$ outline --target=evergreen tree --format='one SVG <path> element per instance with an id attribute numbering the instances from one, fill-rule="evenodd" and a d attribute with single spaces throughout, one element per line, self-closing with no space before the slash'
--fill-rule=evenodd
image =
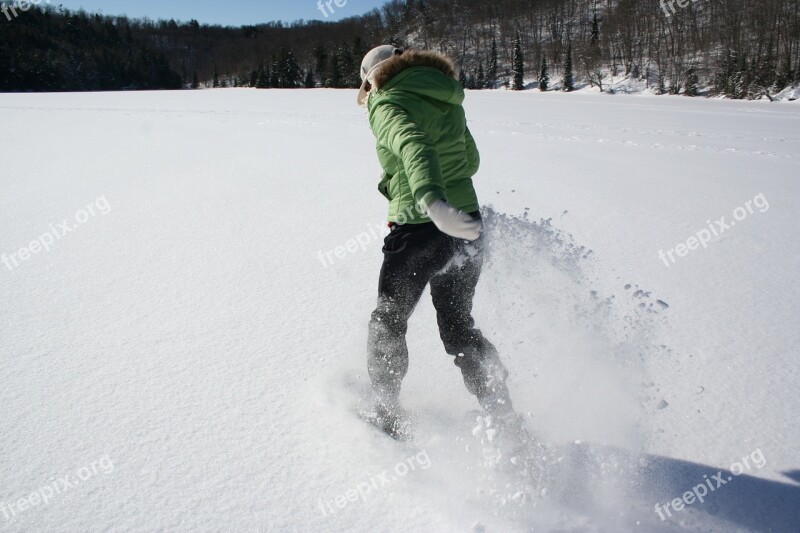
<path id="1" fill-rule="evenodd" d="M 268 68 L 265 68 L 263 64 L 262 64 L 259 70 L 256 87 L 260 89 L 266 89 L 270 87 L 270 73 Z"/>
<path id="2" fill-rule="evenodd" d="M 220 87 L 220 83 L 218 74 L 216 66 L 214 67 L 213 80 L 213 86 L 214 88 L 218 88 Z"/>
<path id="3" fill-rule="evenodd" d="M 592 25 L 588 49 L 584 51 L 582 59 L 583 67 L 587 78 L 592 87 L 598 86 L 601 91 L 603 90 L 603 60 L 600 45 L 600 29 L 596 10 L 593 15 Z"/>
<path id="4" fill-rule="evenodd" d="M 193 89 L 198 89 L 200 85 L 197 73 L 198 72 L 194 71 L 193 76 L 191 87 Z"/>
<path id="5" fill-rule="evenodd" d="M 596 10 L 593 17 L 592 27 L 590 37 L 590 46 L 593 48 L 599 48 L 600 34 L 599 23 Z"/>
<path id="6" fill-rule="evenodd" d="M 249 83 L 249 87 L 253 87 L 253 88 L 257 87 L 257 86 L 259 79 L 259 71 L 255 69 L 254 69 L 250 72 Z"/>
<path id="7" fill-rule="evenodd" d="M 543 57 L 538 81 L 539 85 L 539 90 L 543 92 L 548 90 L 550 78 L 549 78 L 547 62 L 545 57 Z"/>
<path id="8" fill-rule="evenodd" d="M 692 65 L 686 72 L 685 89 L 684 94 L 687 96 L 694 97 L 699 94 L 699 79 L 694 67 Z"/>
<path id="9" fill-rule="evenodd" d="M 497 39 L 493 38 L 488 67 L 487 78 L 486 80 L 489 87 L 494 88 L 497 80 L 498 70 L 498 58 L 496 40 Z"/>
<path id="10" fill-rule="evenodd" d="M 328 88 L 341 88 L 343 79 L 340 61 L 340 54 L 333 54 L 330 61 L 328 75 L 325 80 L 324 86 Z"/>
<path id="11" fill-rule="evenodd" d="M 344 43 L 331 55 L 323 85 L 332 88 L 355 88 L 361 86 L 360 70 L 360 66 L 362 58 L 355 59 L 354 50 L 361 54 L 363 46 L 358 39 L 352 49 Z"/>
<path id="12" fill-rule="evenodd" d="M 305 89 L 306 88 L 314 88 L 316 87 L 316 83 L 314 75 L 314 72 L 312 68 L 309 68 L 306 73 L 304 84 Z"/>
<path id="13" fill-rule="evenodd" d="M 741 54 L 739 61 L 733 76 L 732 87 L 732 96 L 736 99 L 743 99 L 748 96 L 750 88 L 750 72 L 748 68 L 748 62 L 745 54 Z"/>
<path id="14" fill-rule="evenodd" d="M 368 51 L 368 50 L 363 40 L 359 35 L 354 40 L 351 57 L 352 57 L 352 78 L 351 82 L 353 87 L 360 87 L 361 83 L 361 73 L 360 75 L 361 62 Z"/>
<path id="15" fill-rule="evenodd" d="M 572 49 L 571 41 L 568 45 L 567 53 L 564 68 L 564 72 L 562 78 L 562 91 L 569 92 L 574 91 L 573 72 Z"/>
<path id="16" fill-rule="evenodd" d="M 477 88 L 477 81 L 474 72 L 469 74 L 467 78 L 466 88 L 472 90 L 473 90 Z"/>
<path id="17" fill-rule="evenodd" d="M 714 76 L 714 90 L 717 94 L 724 95 L 731 94 L 731 79 L 733 75 L 734 68 L 733 67 L 736 61 L 736 57 L 735 52 L 728 50 L 722 56 L 719 61 Z"/>
<path id="18" fill-rule="evenodd" d="M 294 57 L 292 51 L 281 50 L 281 87 L 286 88 L 295 88 L 301 86 L 302 76 L 301 70 Z"/>
<path id="19" fill-rule="evenodd" d="M 459 73 L 459 83 L 460 83 L 462 87 L 466 89 L 468 85 L 468 80 L 463 68 L 462 68 Z"/>
<path id="20" fill-rule="evenodd" d="M 521 47 L 521 42 L 519 33 L 517 33 L 513 46 L 512 67 L 513 76 L 512 89 L 515 90 L 524 90 L 524 60 Z"/>
<path id="21" fill-rule="evenodd" d="M 326 72 L 328 60 L 328 55 L 323 45 L 317 45 L 313 51 L 315 62 L 314 71 L 321 73 Z"/>
<path id="22" fill-rule="evenodd" d="M 281 69 L 279 64 L 277 61 L 273 61 L 272 66 L 270 72 L 269 84 L 271 88 L 282 88 L 283 86 L 281 76 Z"/>
<path id="23" fill-rule="evenodd" d="M 476 88 L 483 89 L 487 87 L 487 84 L 482 62 L 480 62 L 479 65 L 476 78 Z"/>
<path id="24" fill-rule="evenodd" d="M 356 61 L 354 57 L 353 52 L 350 47 L 343 43 L 338 51 L 340 68 L 342 73 L 342 80 L 340 84 L 340 88 L 352 88 L 359 87 L 361 83 L 360 74 L 360 67 L 361 57 Z"/>

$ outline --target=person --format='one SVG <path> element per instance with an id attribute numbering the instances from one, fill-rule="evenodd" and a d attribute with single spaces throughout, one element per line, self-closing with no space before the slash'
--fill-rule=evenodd
<path id="1" fill-rule="evenodd" d="M 400 49 L 389 44 L 372 49 L 364 58 L 361 67 L 362 85 L 358 95 L 358 104 L 366 107 L 371 128 L 377 140 L 377 155 L 383 170 L 377 189 L 389 200 L 389 232 L 384 241 L 382 266 L 379 277 L 377 306 L 371 316 L 368 335 L 368 370 L 376 400 L 374 417 L 383 430 L 396 437 L 409 430 L 408 418 L 399 401 L 401 384 L 410 363 L 406 341 L 407 323 L 428 284 L 436 312 L 439 332 L 446 351 L 461 370 L 466 387 L 488 413 L 500 416 L 513 412 L 506 381 L 507 372 L 495 348 L 476 327 L 472 314 L 473 299 L 481 271 L 484 251 L 480 210 L 472 179 L 480 165 L 479 151 L 467 126 L 463 106 L 464 90 L 456 78 L 453 63 L 443 55 L 428 51 Z"/>

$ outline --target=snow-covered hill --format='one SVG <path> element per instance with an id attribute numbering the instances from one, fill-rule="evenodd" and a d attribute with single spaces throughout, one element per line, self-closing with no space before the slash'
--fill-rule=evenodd
<path id="1" fill-rule="evenodd" d="M 157 93 L 0 95 L 0 255 L 0 406 L 0 531 L 640 531 L 793 531 L 800 525 L 799 310 L 800 108 L 793 104 L 578 94 L 470 92 L 466 111 L 483 157 L 476 181 L 487 219 L 491 250 L 475 303 L 475 318 L 508 364 L 512 397 L 548 450 L 533 499 L 514 498 L 516 480 L 487 463 L 485 435 L 476 430 L 476 405 L 438 339 L 432 305 L 424 298 L 410 324 L 411 365 L 402 400 L 419 418 L 414 446 L 402 446 L 375 433 L 350 413 L 366 384 L 366 323 L 375 301 L 385 204 L 376 187 L 379 172 L 372 136 L 352 91 L 221 90 Z"/>

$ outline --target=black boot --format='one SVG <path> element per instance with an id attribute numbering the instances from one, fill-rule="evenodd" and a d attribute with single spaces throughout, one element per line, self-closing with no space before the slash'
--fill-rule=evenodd
<path id="1" fill-rule="evenodd" d="M 375 414 L 374 425 L 395 440 L 406 441 L 413 439 L 413 427 L 411 421 L 410 414 L 396 402 L 386 402 L 378 400 L 375 405 Z"/>
<path id="2" fill-rule="evenodd" d="M 455 364 L 461 368 L 465 384 L 469 392 L 476 396 L 482 408 L 490 415 L 502 416 L 513 412 L 513 407 L 508 389 L 505 383 L 508 373 L 495 353 L 476 362 L 474 358 L 462 357 L 456 357 Z"/>

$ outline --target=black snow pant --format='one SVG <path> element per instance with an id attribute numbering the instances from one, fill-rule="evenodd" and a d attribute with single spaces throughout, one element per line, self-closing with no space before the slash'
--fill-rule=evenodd
<path id="1" fill-rule="evenodd" d="M 407 322 L 420 299 L 425 288 L 429 283 L 433 303 L 436 310 L 439 333 L 447 353 L 454 357 L 455 366 L 460 367 L 466 387 L 487 410 L 511 410 L 511 405 L 505 382 L 507 373 L 499 359 L 495 348 L 478 330 L 471 315 L 473 298 L 482 268 L 484 248 L 483 235 L 473 243 L 451 237 L 443 233 L 432 223 L 395 225 L 384 241 L 384 259 L 380 274 L 378 303 L 369 323 L 368 368 L 370 377 L 379 401 L 389 406 L 397 404 L 402 380 L 408 370 L 408 351 L 406 342 Z M 470 216 L 480 220 L 480 212 L 474 212 Z"/>

